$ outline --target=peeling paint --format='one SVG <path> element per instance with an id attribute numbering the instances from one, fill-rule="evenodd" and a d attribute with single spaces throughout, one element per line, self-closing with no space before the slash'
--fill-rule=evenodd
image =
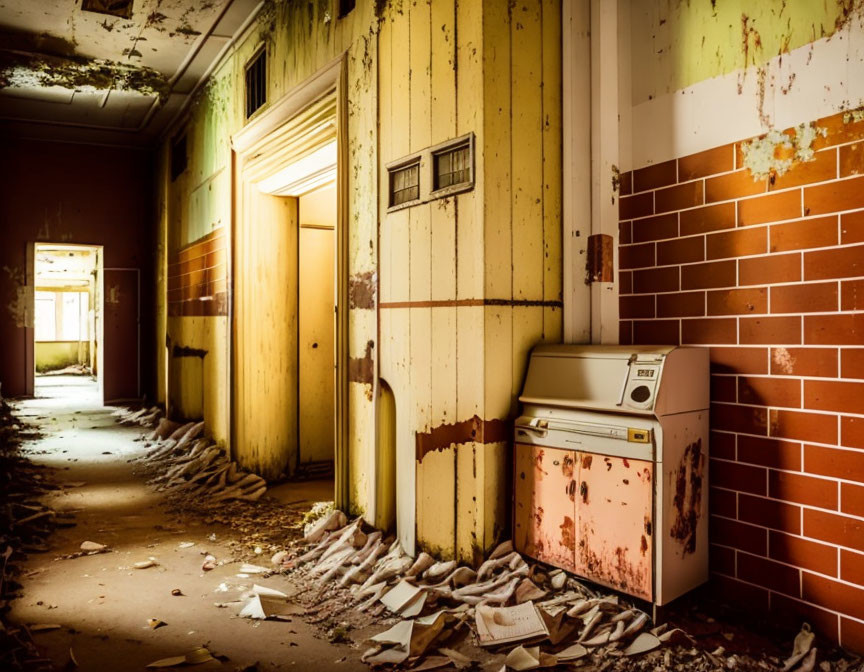
<path id="1" fill-rule="evenodd" d="M 348 378 L 350 382 L 360 383 L 369 385 L 371 395 L 371 386 L 374 380 L 374 361 L 372 355 L 372 351 L 374 348 L 374 341 L 370 340 L 366 343 L 364 356 L 359 358 L 350 358 L 348 370 Z"/>
<path id="2" fill-rule="evenodd" d="M 357 273 L 349 277 L 348 287 L 349 309 L 374 309 L 377 290 L 377 275 L 373 270 L 361 273 Z"/>
<path id="3" fill-rule="evenodd" d="M 675 519 L 670 530 L 671 537 L 681 543 L 684 555 L 695 553 L 696 547 L 696 539 L 698 523 L 701 516 L 702 487 L 704 463 L 700 438 L 688 445 L 682 456 L 681 463 L 673 474 L 675 493 L 673 500 L 673 504 L 675 511 Z"/>
<path id="4" fill-rule="evenodd" d="M 813 161 L 815 152 L 813 144 L 817 137 L 827 135 L 827 130 L 812 123 L 798 126 L 784 132 L 773 129 L 766 134 L 741 144 L 744 167 L 749 170 L 754 180 L 779 177 L 786 173 L 798 163 Z"/>
<path id="5" fill-rule="evenodd" d="M 846 124 L 864 121 L 864 106 L 847 112 L 843 116 L 843 123 Z"/>
<path id="6" fill-rule="evenodd" d="M 106 60 L 94 59 L 67 58 L 44 55 L 36 57 L 7 52 L 0 52 L 0 88 L 22 88 L 61 87 L 78 91 L 98 91 L 111 89 L 139 93 L 143 95 L 161 96 L 167 93 L 169 86 L 167 78 L 157 71 L 151 68 Z"/>
<path id="7" fill-rule="evenodd" d="M 791 376 L 796 359 L 785 347 L 772 348 L 772 361 L 780 371 L 781 373 Z"/>
<path id="8" fill-rule="evenodd" d="M 586 285 L 595 282 L 605 282 L 610 283 L 614 281 L 613 263 L 614 243 L 612 236 L 605 234 L 593 234 L 588 237 L 588 245 L 586 263 Z"/>

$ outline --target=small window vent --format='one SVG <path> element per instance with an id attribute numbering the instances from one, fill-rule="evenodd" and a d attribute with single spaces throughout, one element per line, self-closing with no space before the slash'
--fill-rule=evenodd
<path id="1" fill-rule="evenodd" d="M 248 64 L 246 68 L 245 80 L 246 84 L 246 118 L 249 118 L 267 102 L 267 75 L 266 48 L 260 51 Z"/>
<path id="2" fill-rule="evenodd" d="M 420 165 L 418 160 L 416 162 L 396 168 L 390 169 L 390 207 L 398 206 L 419 199 L 420 195 Z"/>
<path id="3" fill-rule="evenodd" d="M 125 18 L 131 18 L 132 10 L 133 0 L 82 0 L 82 10 L 92 12 Z"/>
<path id="4" fill-rule="evenodd" d="M 356 0 L 339 0 L 339 18 L 342 18 L 346 16 L 355 8 L 356 4 Z"/>
<path id="5" fill-rule="evenodd" d="M 470 133 L 418 151 L 412 154 L 395 160 L 387 165 L 389 176 L 389 210 L 395 210 L 449 197 L 472 190 L 475 186 L 474 149 L 474 134 Z"/>
<path id="6" fill-rule="evenodd" d="M 176 180 L 186 169 L 188 160 L 187 149 L 187 139 L 185 133 L 172 143 L 170 160 L 171 176 L 172 181 Z"/>
<path id="7" fill-rule="evenodd" d="M 433 154 L 434 164 L 434 191 L 470 184 L 472 180 L 472 160 L 470 140 L 466 140 L 456 145 L 444 149 Z"/>

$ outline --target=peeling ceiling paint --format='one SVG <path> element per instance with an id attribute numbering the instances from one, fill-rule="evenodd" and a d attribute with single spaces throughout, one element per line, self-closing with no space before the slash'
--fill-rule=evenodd
<path id="1" fill-rule="evenodd" d="M 82 10 L 82 0 L 0 0 L 0 118 L 25 122 L 59 122 L 98 129 L 142 130 L 145 124 L 164 125 L 192 91 L 219 52 L 257 5 L 257 0 L 133 0 L 130 9 L 118 0 L 90 0 L 95 11 Z"/>

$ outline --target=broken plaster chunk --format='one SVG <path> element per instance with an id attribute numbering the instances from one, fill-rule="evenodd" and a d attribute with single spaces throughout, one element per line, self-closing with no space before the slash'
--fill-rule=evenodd
<path id="1" fill-rule="evenodd" d="M 134 569 L 146 569 L 151 567 L 158 566 L 159 563 L 153 558 L 149 558 L 149 559 L 141 561 L 136 562 L 132 565 Z"/>
<path id="2" fill-rule="evenodd" d="M 80 546 L 80 550 L 89 553 L 95 553 L 102 552 L 108 549 L 107 546 L 96 542 L 88 541 L 84 541 Z"/>
<path id="3" fill-rule="evenodd" d="M 272 571 L 265 567 L 244 563 L 240 568 L 239 572 L 245 574 L 266 574 Z"/>

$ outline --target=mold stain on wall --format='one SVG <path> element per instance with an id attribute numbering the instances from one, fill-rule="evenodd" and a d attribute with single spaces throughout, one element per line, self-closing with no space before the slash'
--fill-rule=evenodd
<path id="1" fill-rule="evenodd" d="M 21 269 L 7 266 L 3 266 L 3 270 L 7 275 L 11 285 L 15 286 L 15 293 L 14 297 L 7 305 L 7 310 L 17 328 L 24 328 L 29 326 L 28 313 L 27 289 L 24 273 Z"/>
<path id="2" fill-rule="evenodd" d="M 773 129 L 764 135 L 741 144 L 744 167 L 749 170 L 754 180 L 773 179 L 783 175 L 799 163 L 812 161 L 815 157 L 813 142 L 820 136 L 825 137 L 827 131 L 811 123 L 798 126 L 787 132 L 783 132 Z"/>

